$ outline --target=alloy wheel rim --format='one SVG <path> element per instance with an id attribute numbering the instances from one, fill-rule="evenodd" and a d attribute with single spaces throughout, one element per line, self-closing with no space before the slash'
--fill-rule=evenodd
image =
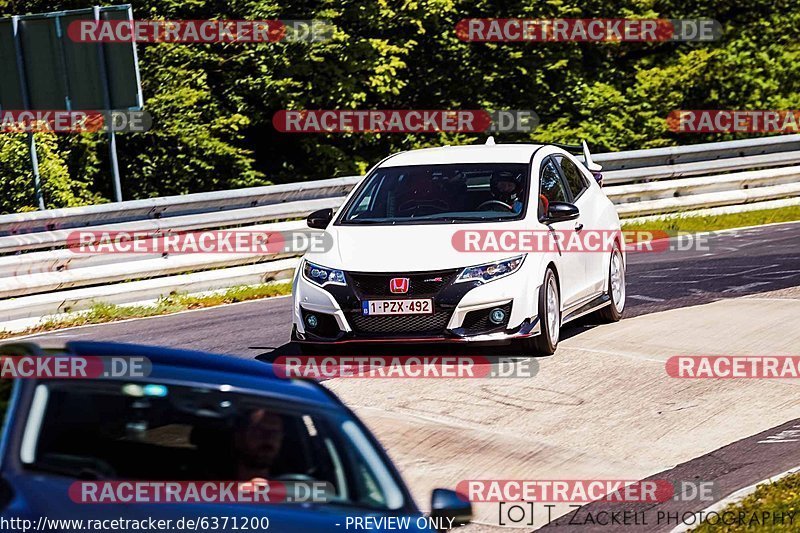
<path id="1" fill-rule="evenodd" d="M 619 252 L 615 251 L 612 257 L 611 266 L 611 290 L 613 303 L 616 309 L 620 312 L 623 310 L 625 301 L 625 294 L 624 271 L 622 267 L 622 260 Z"/>
<path id="2" fill-rule="evenodd" d="M 558 296 L 557 287 L 554 279 L 551 277 L 548 282 L 546 297 L 547 309 L 547 325 L 549 335 L 554 345 L 558 341 L 559 331 L 559 313 Z"/>

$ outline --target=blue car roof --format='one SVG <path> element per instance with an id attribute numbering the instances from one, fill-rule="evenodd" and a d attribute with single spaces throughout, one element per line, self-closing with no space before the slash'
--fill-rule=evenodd
<path id="1" fill-rule="evenodd" d="M 146 357 L 153 365 L 153 373 L 157 374 L 159 367 L 180 367 L 187 381 L 193 381 L 193 377 L 208 382 L 209 372 L 220 372 L 220 384 L 232 384 L 232 378 L 248 387 L 257 379 L 259 389 L 293 396 L 299 400 L 332 405 L 340 405 L 336 398 L 316 383 L 306 380 L 288 379 L 276 376 L 272 364 L 259 361 L 198 351 L 123 343 L 80 341 L 70 341 L 65 344 L 65 352 L 79 356 L 115 357 L 136 356 Z"/>

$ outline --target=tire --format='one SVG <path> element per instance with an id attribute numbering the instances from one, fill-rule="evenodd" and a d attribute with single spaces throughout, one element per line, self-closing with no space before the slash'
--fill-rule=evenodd
<path id="1" fill-rule="evenodd" d="M 553 268 L 547 268 L 544 279 L 539 291 L 538 304 L 541 332 L 538 336 L 522 340 L 522 346 L 526 353 L 532 352 L 542 355 L 551 355 L 556 351 L 560 335 L 561 320 L 560 297 L 557 280 Z"/>
<path id="2" fill-rule="evenodd" d="M 596 317 L 601 321 L 605 323 L 610 323 L 619 321 L 622 317 L 624 312 L 626 292 L 626 286 L 624 261 L 619 246 L 615 244 L 609 263 L 609 281 L 607 290 L 607 294 L 611 297 L 611 304 L 596 312 Z"/>

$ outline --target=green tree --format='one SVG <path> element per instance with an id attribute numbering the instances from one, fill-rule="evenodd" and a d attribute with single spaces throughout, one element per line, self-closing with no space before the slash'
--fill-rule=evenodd
<path id="1" fill-rule="evenodd" d="M 71 176 L 67 163 L 69 152 L 60 148 L 56 134 L 48 133 L 37 133 L 35 137 L 43 197 L 47 208 L 68 207 L 101 202 L 103 199 L 90 191 L 90 184 L 84 180 Z M 37 204 L 34 192 L 34 178 L 26 134 L 0 134 L 0 183 L 2 190 L 0 197 L 0 213 L 9 213 L 24 210 L 36 209 Z"/>
<path id="2" fill-rule="evenodd" d="M 181 44 L 138 44 L 146 109 L 153 115 L 153 129 L 145 134 L 124 133 L 117 137 L 125 198 L 135 198 L 305 180 L 360 173 L 392 152 L 428 146 L 481 142 L 486 135 L 446 134 L 284 134 L 273 129 L 272 116 L 280 109 L 532 109 L 541 117 L 541 125 L 534 133 L 498 134 L 498 142 L 574 142 L 586 138 L 595 149 L 622 150 L 729 139 L 731 135 L 676 134 L 667 129 L 665 119 L 671 111 L 683 109 L 797 109 L 800 104 L 800 45 L 793 37 L 800 22 L 795 0 L 754 0 L 743 6 L 736 0 L 558 0 L 541 3 L 517 0 L 280 0 L 192 0 L 144 0 L 133 7 L 138 19 L 325 19 L 333 24 L 333 38 L 324 42 Z M 725 27 L 721 41 L 709 43 L 473 43 L 460 41 L 453 30 L 459 20 L 470 17 L 583 18 L 715 18 Z M 96 201 L 96 194 L 111 198 L 107 143 L 102 135 L 60 136 L 41 159 L 50 162 L 51 206 Z M 21 141 L 6 140 L 2 153 L 4 210 L 33 207 Z M 0 0 L 0 12 L 41 12 L 91 6 L 90 0 L 30 0 L 24 3 Z"/>

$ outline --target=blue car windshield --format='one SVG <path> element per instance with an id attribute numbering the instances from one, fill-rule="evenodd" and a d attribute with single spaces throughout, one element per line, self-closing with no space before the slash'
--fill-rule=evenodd
<path id="1" fill-rule="evenodd" d="M 529 188 L 529 167 L 525 164 L 495 163 L 474 164 L 444 164 L 378 168 L 361 182 L 357 191 L 348 203 L 340 220 L 339 224 L 439 224 L 443 223 L 518 220 L 524 216 Z"/>
<path id="2" fill-rule="evenodd" d="M 357 424 L 343 413 L 295 406 L 283 400 L 278 404 L 264 397 L 209 388 L 176 386 L 171 384 L 86 380 L 79 383 L 55 381 L 37 385 L 20 453 L 21 461 L 26 468 L 79 479 L 170 481 L 250 481 L 256 479 L 299 482 L 324 482 L 326 503 L 392 511 L 405 507 L 404 494 L 390 470 Z"/>

